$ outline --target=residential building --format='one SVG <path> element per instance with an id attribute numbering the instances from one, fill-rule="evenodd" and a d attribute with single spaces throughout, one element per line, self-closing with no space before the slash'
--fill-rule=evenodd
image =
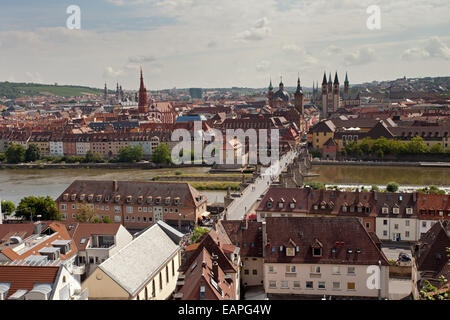
<path id="1" fill-rule="evenodd" d="M 179 245 L 183 235 L 179 232 L 160 220 L 146 230 L 135 239 L 98 266 L 82 285 L 89 290 L 89 299 L 126 300 L 165 300 L 170 298 L 176 286 L 181 258 L 181 249 Z"/>
<path id="2" fill-rule="evenodd" d="M 128 229 L 139 230 L 144 229 L 160 220 L 176 227 L 188 228 L 196 225 L 201 217 L 206 211 L 207 200 L 203 195 L 187 183 L 163 182 L 112 181 L 76 180 L 56 199 L 58 208 L 68 223 L 76 222 L 76 216 L 81 204 L 85 203 L 93 209 L 99 218 L 107 217 L 115 222 L 120 223 Z"/>
<path id="3" fill-rule="evenodd" d="M 389 292 L 389 263 L 375 241 L 356 218 L 267 217 L 263 223 L 264 273 L 264 288 L 269 299 L 299 299 L 303 298 L 312 299 L 319 299 L 325 296 L 340 299 L 381 299 L 388 298 Z"/>

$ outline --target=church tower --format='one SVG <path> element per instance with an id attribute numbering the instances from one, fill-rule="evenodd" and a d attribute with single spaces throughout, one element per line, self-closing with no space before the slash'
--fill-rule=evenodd
<path id="1" fill-rule="evenodd" d="M 271 108 L 273 107 L 273 89 L 272 82 L 270 79 L 270 84 L 268 90 L 268 103 Z"/>
<path id="2" fill-rule="evenodd" d="M 346 75 L 344 85 L 344 97 L 347 98 L 349 94 L 349 84 L 347 72 L 346 71 Z"/>
<path id="3" fill-rule="evenodd" d="M 301 85 L 299 76 L 298 78 L 297 87 L 296 91 L 294 95 L 294 100 L 295 108 L 301 113 L 302 119 L 304 116 L 304 96 Z"/>
<path id="4" fill-rule="evenodd" d="M 104 91 L 104 103 L 107 104 L 107 96 L 108 94 L 107 85 L 105 82 Z"/>
<path id="5" fill-rule="evenodd" d="M 142 67 L 141 65 L 140 72 L 140 84 L 139 95 L 138 110 L 140 114 L 148 113 L 148 100 L 147 91 L 145 87 L 143 77 Z"/>
<path id="6" fill-rule="evenodd" d="M 340 105 L 340 90 L 338 76 L 336 70 L 333 86 L 333 112 L 335 112 L 339 109 Z"/>
<path id="7" fill-rule="evenodd" d="M 328 116 L 328 87 L 325 71 L 324 73 L 322 85 L 322 114 L 323 118 L 327 118 Z"/>

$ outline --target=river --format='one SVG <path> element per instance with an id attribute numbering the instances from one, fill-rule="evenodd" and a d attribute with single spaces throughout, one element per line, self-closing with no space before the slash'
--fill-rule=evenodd
<path id="1" fill-rule="evenodd" d="M 50 196 L 55 199 L 76 179 L 95 180 L 119 180 L 148 181 L 156 175 L 173 174 L 176 169 L 155 169 L 151 170 L 131 169 L 114 170 L 102 169 L 15 169 L 11 170 L 0 170 L 0 199 L 5 200 L 10 200 L 17 204 L 23 197 L 32 195 L 39 196 Z M 318 181 L 330 184 L 373 184 L 384 185 L 393 180 L 402 185 L 411 185 L 426 186 L 430 185 L 449 186 L 450 182 L 450 168 L 410 167 L 385 167 L 363 166 L 315 165 L 310 172 L 320 176 L 308 178 L 307 181 Z M 222 202 L 226 191 L 201 191 L 207 198 L 209 202 Z M 210 169 L 206 167 L 182 168 L 183 173 L 190 174 L 198 174 L 205 173 Z"/>

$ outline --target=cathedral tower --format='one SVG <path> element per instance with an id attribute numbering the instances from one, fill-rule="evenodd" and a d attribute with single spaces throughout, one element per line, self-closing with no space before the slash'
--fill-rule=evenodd
<path id="1" fill-rule="evenodd" d="M 148 100 L 147 91 L 145 87 L 143 77 L 142 67 L 141 65 L 140 74 L 140 81 L 139 98 L 138 107 L 139 113 L 143 114 L 144 113 L 148 113 Z"/>
<path id="2" fill-rule="evenodd" d="M 328 116 L 328 87 L 325 71 L 324 73 L 322 85 L 322 114 L 323 118 L 327 118 Z"/>
<path id="3" fill-rule="evenodd" d="M 295 107 L 301 114 L 303 119 L 304 117 L 304 96 L 301 85 L 299 76 L 298 78 L 297 87 L 296 91 L 294 95 L 294 101 Z"/>
<path id="4" fill-rule="evenodd" d="M 340 90 L 338 76 L 336 70 L 333 86 L 333 112 L 335 112 L 339 109 L 340 105 Z"/>
<path id="5" fill-rule="evenodd" d="M 273 107 L 273 89 L 272 82 L 270 79 L 270 84 L 268 90 L 268 103 L 270 107 Z"/>

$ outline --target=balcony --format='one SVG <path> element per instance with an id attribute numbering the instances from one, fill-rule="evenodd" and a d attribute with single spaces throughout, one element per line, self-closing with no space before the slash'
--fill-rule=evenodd
<path id="1" fill-rule="evenodd" d="M 72 273 L 75 275 L 83 275 L 86 271 L 86 269 L 85 264 L 84 264 L 77 266 L 78 265 L 73 265 L 73 269 Z"/>

